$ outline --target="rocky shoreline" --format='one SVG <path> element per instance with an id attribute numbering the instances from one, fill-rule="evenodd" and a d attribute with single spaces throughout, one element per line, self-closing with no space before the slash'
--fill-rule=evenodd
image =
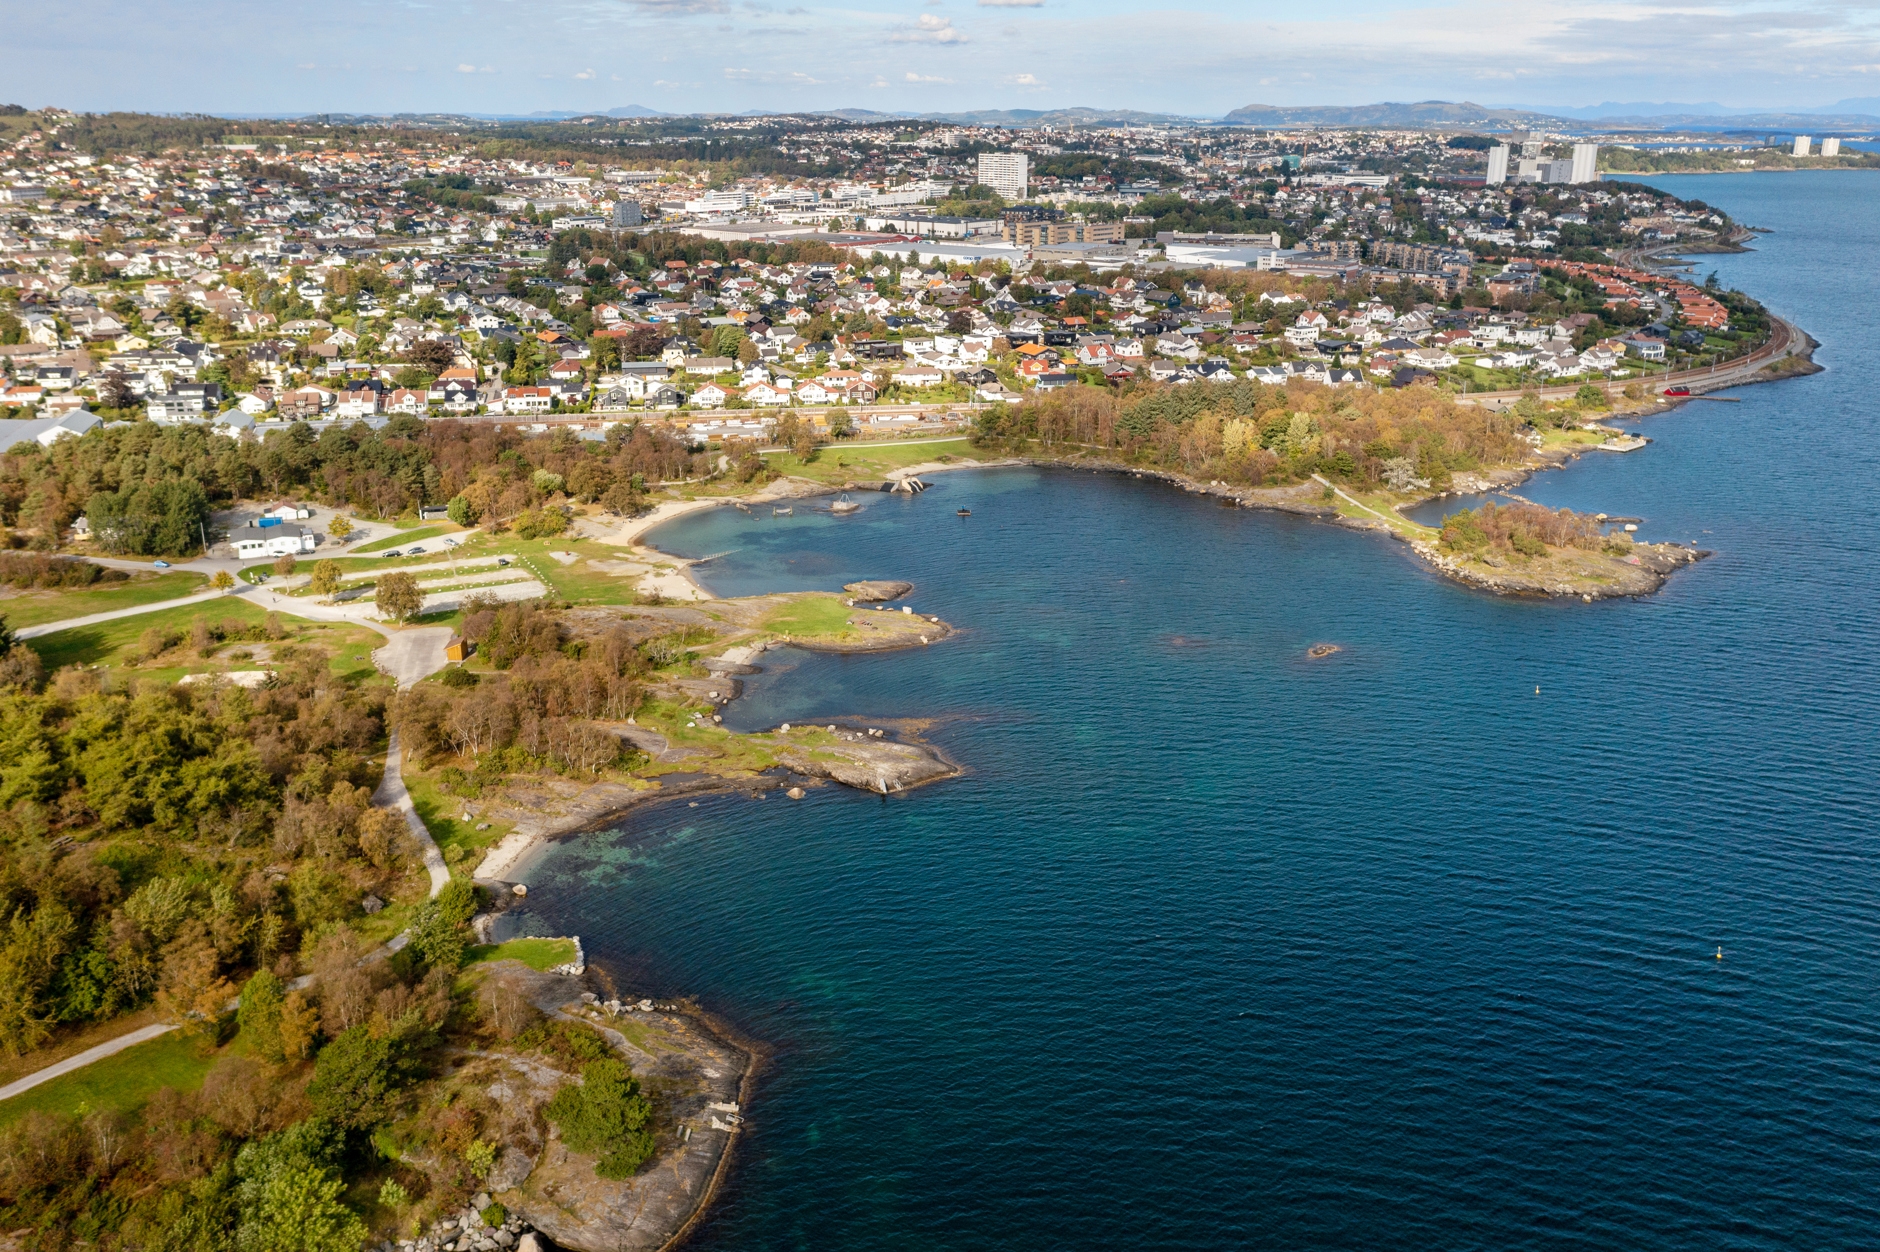
<path id="1" fill-rule="evenodd" d="M 689 1002 L 626 1001 L 611 995 L 610 979 L 597 970 L 539 972 L 515 960 L 475 968 L 479 994 L 516 995 L 550 1020 L 583 1023 L 601 1037 L 654 1100 L 655 1154 L 643 1167 L 625 1179 L 602 1178 L 596 1171 L 596 1157 L 571 1150 L 542 1111 L 561 1089 L 580 1080 L 579 1067 L 545 1053 L 503 1048 L 462 1052 L 454 1058 L 449 1097 L 479 1108 L 496 1155 L 485 1189 L 462 1210 L 442 1216 L 419 1236 L 376 1245 L 372 1252 L 545 1252 L 543 1239 L 571 1252 L 649 1252 L 676 1246 L 696 1225 L 724 1179 L 766 1049 L 737 1035 Z M 416 1156 L 407 1162 L 420 1170 L 430 1162 Z"/>

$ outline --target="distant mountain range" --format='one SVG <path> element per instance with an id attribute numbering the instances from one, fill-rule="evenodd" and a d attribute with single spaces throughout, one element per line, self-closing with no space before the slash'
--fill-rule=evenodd
<path id="1" fill-rule="evenodd" d="M 1624 129 L 1658 130 L 1677 129 L 1778 131 L 1861 130 L 1880 129 L 1880 106 L 1870 113 L 1855 111 L 1850 106 L 1879 106 L 1880 99 L 1846 101 L 1811 112 L 1732 111 L 1716 104 L 1612 104 L 1570 109 L 1495 108 L 1468 102 L 1427 101 L 1415 103 L 1384 103 L 1360 106 L 1277 106 L 1254 104 L 1232 111 L 1222 119 L 1225 124 L 1268 127 L 1523 128 L 1580 131 Z"/>
<path id="2" fill-rule="evenodd" d="M 1713 102 L 1693 103 L 1609 102 L 1591 106 L 1493 107 L 1466 101 L 1386 102 L 1354 106 L 1289 106 L 1250 104 L 1217 118 L 1133 110 L 1078 107 L 1054 109 L 1004 109 L 945 112 L 900 112 L 855 108 L 816 110 L 747 110 L 742 114 L 702 112 L 672 113 L 633 104 L 595 111 L 548 110 L 525 113 L 300 114 L 292 120 L 322 120 L 339 124 L 401 120 L 437 125 L 455 120 L 493 122 L 562 121 L 585 117 L 634 118 L 707 117 L 825 117 L 860 123 L 902 120 L 970 126 L 1010 127 L 1201 124 L 1276 128 L 1349 127 L 1505 130 L 1527 128 L 1569 132 L 1678 130 L 1721 133 L 1816 133 L 1880 131 L 1880 97 L 1842 99 L 1834 105 L 1781 111 L 1736 109 Z M 232 119 L 285 115 L 235 114 Z"/>
<path id="3" fill-rule="evenodd" d="M 1469 102 L 1426 101 L 1415 103 L 1385 103 L 1357 106 L 1281 106 L 1254 104 L 1230 111 L 1221 121 L 1229 125 L 1285 127 L 1310 126 L 1349 127 L 1377 126 L 1382 127 L 1516 127 L 1527 125 L 1541 126 L 1555 120 L 1547 115 L 1513 109 L 1496 109 Z"/>
<path id="4" fill-rule="evenodd" d="M 811 111 L 809 115 L 831 117 L 860 122 L 901 119 L 980 126 L 1029 127 L 1069 125 L 1118 125 L 1191 124 L 1200 119 L 1191 116 L 1130 110 L 1074 107 L 1048 110 L 1017 109 L 952 112 L 884 112 L 854 108 Z M 763 111 L 753 110 L 752 115 L 761 115 Z"/>

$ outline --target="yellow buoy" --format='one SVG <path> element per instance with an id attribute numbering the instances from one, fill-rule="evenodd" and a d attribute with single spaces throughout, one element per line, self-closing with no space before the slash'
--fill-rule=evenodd
<path id="1" fill-rule="evenodd" d="M 1723 953 L 1721 947 L 1719 946 L 1716 953 L 1716 959 L 1720 961 L 1723 957 Z"/>

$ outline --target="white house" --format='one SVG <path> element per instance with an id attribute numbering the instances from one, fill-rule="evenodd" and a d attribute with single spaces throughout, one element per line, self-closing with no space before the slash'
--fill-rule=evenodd
<path id="1" fill-rule="evenodd" d="M 313 552 L 317 546 L 315 534 L 309 529 L 297 525 L 284 523 L 276 526 L 265 527 L 246 525 L 231 530 L 229 538 L 240 559 L 253 559 Z"/>

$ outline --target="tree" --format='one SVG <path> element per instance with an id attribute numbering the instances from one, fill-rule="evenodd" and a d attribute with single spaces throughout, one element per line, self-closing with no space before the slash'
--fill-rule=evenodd
<path id="1" fill-rule="evenodd" d="M 328 526 L 328 533 L 332 536 L 342 540 L 349 536 L 355 528 L 351 520 L 344 516 L 336 515 Z"/>
<path id="2" fill-rule="evenodd" d="M 423 595 L 413 575 L 405 572 L 393 572 L 382 575 L 376 582 L 375 602 L 381 611 L 402 624 L 417 615 L 422 609 Z"/>
<path id="3" fill-rule="evenodd" d="M 573 1151 L 598 1156 L 595 1172 L 601 1178 L 622 1179 L 629 1177 L 654 1153 L 653 1135 L 647 1124 L 651 1113 L 651 1103 L 640 1093 L 639 1084 L 623 1062 L 612 1058 L 590 1062 L 584 1069 L 580 1085 L 563 1087 L 543 1110 L 544 1116 L 559 1127 L 564 1143 Z"/>
<path id="4" fill-rule="evenodd" d="M 311 574 L 310 588 L 316 595 L 329 596 L 337 590 L 341 581 L 341 571 L 337 561 L 325 559 L 316 563 Z"/>
<path id="5" fill-rule="evenodd" d="M 433 898 L 420 907 L 413 920 L 410 931 L 409 950 L 427 965 L 453 969 L 460 965 L 468 942 L 468 923 L 478 907 L 476 888 L 466 880 L 454 878 Z"/>
<path id="6" fill-rule="evenodd" d="M 616 481 L 602 493 L 599 502 L 609 512 L 622 516 L 628 516 L 638 512 L 643 503 L 643 499 L 630 483 L 625 481 Z"/>
<path id="7" fill-rule="evenodd" d="M 257 1053 L 265 1059 L 278 1063 L 284 1059 L 281 1034 L 281 1010 L 284 993 L 280 979 L 270 972 L 262 970 L 250 978 L 242 989 L 237 1014 L 240 1029 Z"/>
<path id="8" fill-rule="evenodd" d="M 225 570 L 220 570 L 212 577 L 211 584 L 215 589 L 226 592 L 235 586 L 235 579 Z"/>
<path id="9" fill-rule="evenodd" d="M 460 526 L 468 527 L 474 525 L 481 515 L 481 510 L 461 493 L 451 498 L 446 507 L 447 515 L 451 521 Z"/>
<path id="10" fill-rule="evenodd" d="M 291 554 L 282 554 L 275 560 L 273 568 L 276 574 L 283 576 L 291 576 L 297 568 L 296 558 Z"/>
<path id="11" fill-rule="evenodd" d="M 337 1126 L 364 1130 L 383 1120 L 390 1111 L 390 1099 L 400 1084 L 403 1075 L 389 1037 L 374 1037 L 367 1025 L 360 1024 L 343 1031 L 320 1051 L 316 1059 L 314 1076 L 307 1089 L 308 1098 L 316 1114 Z"/>

